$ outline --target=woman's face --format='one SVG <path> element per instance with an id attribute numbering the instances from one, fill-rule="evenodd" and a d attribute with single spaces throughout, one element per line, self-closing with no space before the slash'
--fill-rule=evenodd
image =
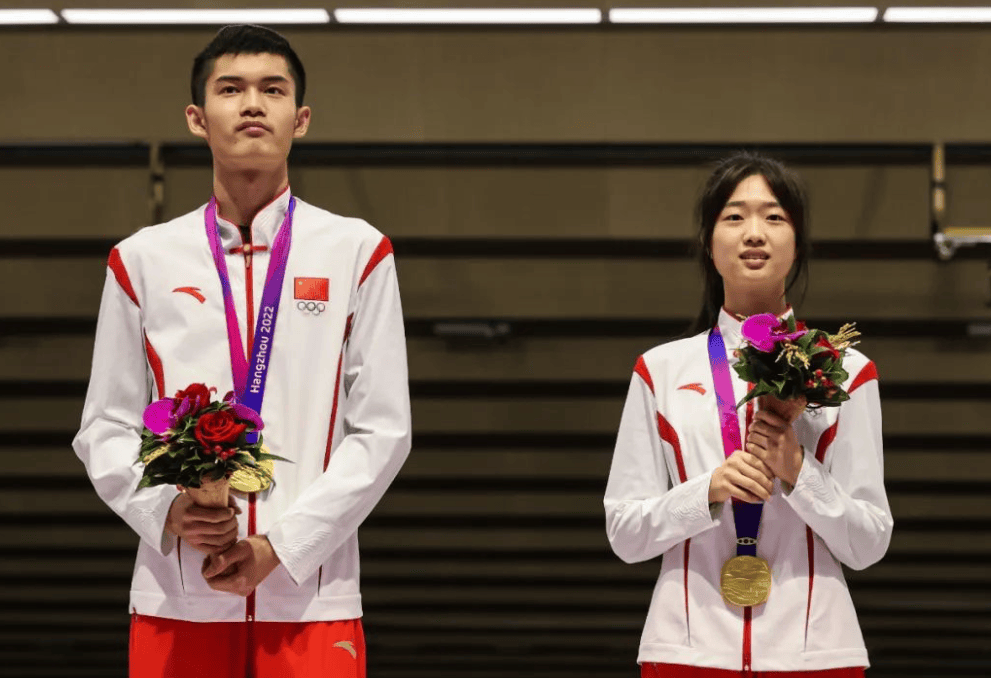
<path id="1" fill-rule="evenodd" d="M 718 217 L 712 234 L 711 249 L 714 265 L 722 277 L 728 297 L 735 294 L 783 295 L 786 279 L 795 259 L 795 236 L 790 217 L 781 206 L 762 175 L 752 175 L 739 183 Z"/>

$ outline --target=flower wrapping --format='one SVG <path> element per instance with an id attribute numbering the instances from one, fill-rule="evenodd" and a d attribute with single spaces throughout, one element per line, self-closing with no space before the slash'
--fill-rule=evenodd
<path id="1" fill-rule="evenodd" d="M 806 399 L 808 409 L 838 406 L 850 396 L 841 386 L 848 378 L 848 374 L 843 368 L 843 359 L 847 350 L 858 342 L 852 341 L 860 335 L 853 324 L 845 324 L 835 335 L 807 327 L 792 316 L 783 321 L 771 313 L 751 316 L 744 321 L 741 331 L 745 344 L 733 353 L 740 360 L 733 366 L 740 378 L 755 385 L 737 405 L 738 408 L 752 399 L 767 395 L 782 401 Z"/>
<path id="2" fill-rule="evenodd" d="M 169 398 L 163 398 L 148 405 L 143 414 L 144 423 L 138 460 L 145 466 L 138 487 L 142 488 L 163 484 L 172 484 L 187 488 L 199 488 L 204 484 L 225 480 L 239 470 L 271 480 L 271 471 L 258 463 L 267 460 L 287 460 L 264 450 L 261 432 L 264 425 L 258 413 L 237 401 L 232 391 L 219 401 L 210 399 L 216 390 L 203 384 L 192 384 Z M 248 434 L 258 434 L 254 442 L 249 442 Z"/>

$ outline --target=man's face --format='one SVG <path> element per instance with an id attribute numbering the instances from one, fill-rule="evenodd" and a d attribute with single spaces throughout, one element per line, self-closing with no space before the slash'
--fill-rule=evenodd
<path id="1" fill-rule="evenodd" d="M 304 136 L 309 125 L 310 111 L 309 107 L 295 108 L 295 84 L 289 72 L 286 60 L 277 54 L 252 54 L 224 55 L 216 59 L 205 88 L 205 102 L 203 107 L 192 105 L 185 110 L 191 132 L 207 140 L 216 162 L 234 169 L 273 169 L 286 161 L 293 139 Z"/>

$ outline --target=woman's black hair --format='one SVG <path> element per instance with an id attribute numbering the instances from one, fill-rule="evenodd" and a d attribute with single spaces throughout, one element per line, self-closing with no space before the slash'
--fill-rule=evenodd
<path id="1" fill-rule="evenodd" d="M 807 286 L 811 245 L 808 234 L 808 214 L 806 193 L 798 175 L 779 161 L 753 152 L 739 152 L 720 161 L 704 185 L 696 205 L 695 217 L 697 230 L 694 248 L 702 271 L 703 289 L 702 307 L 690 331 L 693 335 L 707 330 L 716 324 L 724 299 L 723 279 L 716 268 L 711 255 L 711 240 L 719 215 L 738 185 L 747 178 L 756 175 L 762 176 L 791 221 L 795 236 L 795 260 L 786 282 L 786 292 L 797 286 L 799 303 L 804 296 Z"/>

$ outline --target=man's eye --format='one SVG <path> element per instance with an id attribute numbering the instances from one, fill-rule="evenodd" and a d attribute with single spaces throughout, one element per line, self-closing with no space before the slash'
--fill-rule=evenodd
<path id="1" fill-rule="evenodd" d="M 225 94 L 230 93 L 234 93 L 237 91 L 236 87 L 232 86 L 233 85 L 229 85 L 221 88 L 220 93 Z"/>
<path id="2" fill-rule="evenodd" d="M 279 94 L 279 95 L 283 94 L 283 93 L 282 89 L 273 86 L 267 89 L 265 93 Z"/>

